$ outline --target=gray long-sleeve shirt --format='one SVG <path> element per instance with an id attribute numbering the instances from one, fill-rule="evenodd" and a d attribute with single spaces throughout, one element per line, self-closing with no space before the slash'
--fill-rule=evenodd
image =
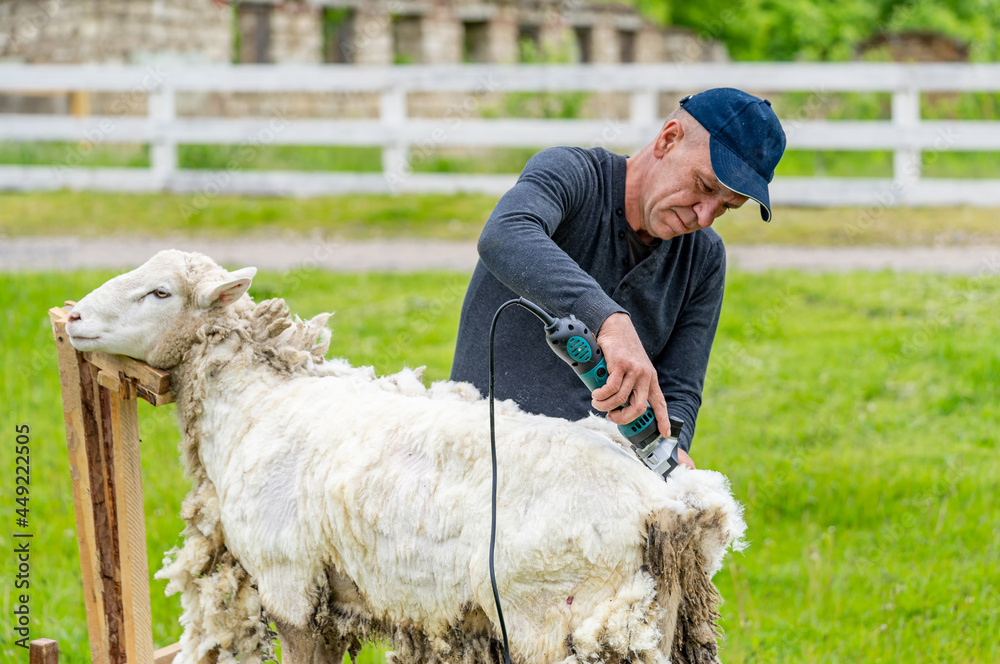
<path id="1" fill-rule="evenodd" d="M 546 149 L 530 159 L 514 187 L 500 199 L 483 230 L 478 246 L 480 256 L 463 303 L 451 379 L 472 382 L 485 395 L 488 390 L 488 335 L 494 313 L 504 301 L 523 296 L 559 317 L 573 314 L 596 333 L 609 314 L 627 312 L 653 364 L 671 415 L 685 420 L 680 446 L 690 450 L 710 351 L 719 319 L 725 281 L 725 253 L 722 239 L 710 228 L 660 242 L 648 257 L 630 269 L 624 209 L 626 158 L 600 148 L 584 149 L 563 147 Z M 502 313 L 496 331 L 496 398 L 511 398 L 527 411 L 576 420 L 592 412 L 590 392 L 572 370 L 548 348 L 542 324 L 531 313 L 514 306 Z"/>

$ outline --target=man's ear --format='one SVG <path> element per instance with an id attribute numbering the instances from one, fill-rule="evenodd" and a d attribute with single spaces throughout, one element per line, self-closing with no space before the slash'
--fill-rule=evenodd
<path id="1" fill-rule="evenodd" d="M 680 141 L 684 138 L 684 127 L 678 119 L 675 118 L 668 121 L 661 129 L 654 143 L 654 155 L 657 159 L 661 158 Z"/>
<path id="2" fill-rule="evenodd" d="M 230 273 L 230 278 L 221 282 L 209 283 L 202 286 L 198 296 L 198 303 L 201 308 L 209 308 L 228 305 L 236 301 L 248 290 L 257 271 L 255 267 L 247 267 Z"/>

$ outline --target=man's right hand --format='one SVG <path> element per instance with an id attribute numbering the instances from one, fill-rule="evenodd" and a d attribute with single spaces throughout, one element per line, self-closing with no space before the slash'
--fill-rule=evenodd
<path id="1" fill-rule="evenodd" d="M 656 418 L 660 434 L 666 437 L 671 433 L 666 403 L 658 383 L 656 371 L 645 350 L 627 314 L 619 312 L 610 316 L 605 320 L 597 334 L 597 340 L 605 356 L 609 374 L 606 384 L 592 393 L 592 406 L 598 410 L 608 412 L 608 419 L 617 424 L 628 424 L 643 414 L 648 400 Z M 630 404 L 621 410 L 614 410 L 627 402 Z"/>

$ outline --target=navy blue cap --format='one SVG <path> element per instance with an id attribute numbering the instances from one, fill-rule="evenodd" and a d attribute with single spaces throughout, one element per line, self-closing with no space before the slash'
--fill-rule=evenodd
<path id="1" fill-rule="evenodd" d="M 783 129 L 769 102 L 734 88 L 716 88 L 682 98 L 680 105 L 710 133 L 710 152 L 712 166 L 716 176 L 724 186 L 759 203 L 763 221 L 770 221 L 771 215 L 768 187 L 773 178 L 775 168 L 784 152 L 786 141 Z"/>

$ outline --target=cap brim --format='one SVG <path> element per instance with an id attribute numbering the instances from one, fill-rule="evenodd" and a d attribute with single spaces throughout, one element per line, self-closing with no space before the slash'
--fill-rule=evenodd
<path id="1" fill-rule="evenodd" d="M 710 135 L 710 151 L 712 167 L 718 180 L 725 186 L 736 193 L 746 196 L 759 204 L 762 218 L 765 222 L 770 222 L 771 214 L 767 180 L 730 149 L 714 137 Z"/>

